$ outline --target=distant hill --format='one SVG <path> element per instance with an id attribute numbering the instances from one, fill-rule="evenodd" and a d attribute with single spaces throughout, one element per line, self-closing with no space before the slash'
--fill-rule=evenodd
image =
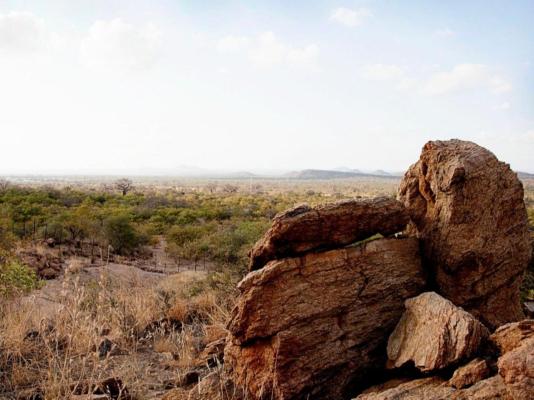
<path id="1" fill-rule="evenodd" d="M 517 174 L 520 179 L 534 179 L 534 174 L 525 172 L 518 171 Z"/>
<path id="2" fill-rule="evenodd" d="M 331 179 L 337 179 L 359 177 L 371 177 L 380 178 L 399 177 L 394 175 L 386 173 L 366 173 L 351 171 L 327 170 L 309 169 L 305 169 L 307 170 L 295 171 L 285 174 L 285 177 L 296 179 L 322 179 L 326 180 Z"/>

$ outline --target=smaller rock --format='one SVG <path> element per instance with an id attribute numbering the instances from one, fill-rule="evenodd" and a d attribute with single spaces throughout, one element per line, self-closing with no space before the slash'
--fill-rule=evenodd
<path id="1" fill-rule="evenodd" d="M 445 368 L 467 359 L 476 354 L 480 346 L 489 336 L 488 330 L 470 314 L 434 292 L 427 292 L 405 301 L 406 310 L 389 339 L 387 349 L 390 367 L 400 367 L 409 362 L 413 362 L 416 368 L 424 372 L 437 370 Z"/>
<path id="2" fill-rule="evenodd" d="M 141 334 L 141 338 L 148 339 L 152 338 L 156 335 L 168 335 L 177 332 L 181 332 L 183 328 L 183 325 L 182 321 L 171 318 L 163 318 L 158 320 L 150 322 L 144 329 Z"/>
<path id="3" fill-rule="evenodd" d="M 519 400 L 510 396 L 510 395 L 502 379 L 499 375 L 497 375 L 490 378 L 482 380 L 468 388 L 457 391 L 448 398 L 443 400 Z M 420 399 L 424 400 L 428 399 Z"/>
<path id="4" fill-rule="evenodd" d="M 534 336 L 534 319 L 528 319 L 517 322 L 507 324 L 500 327 L 490 336 L 490 340 L 496 345 L 502 354 L 504 354 L 512 350 L 521 345 L 522 341 Z"/>
<path id="5" fill-rule="evenodd" d="M 355 400 L 441 400 L 449 399 L 454 389 L 444 384 L 444 380 L 438 377 L 431 377 L 427 378 L 413 380 L 401 383 L 397 385 L 398 382 L 394 382 L 393 385 L 385 384 L 386 390 L 371 388 L 358 396 Z"/>
<path id="6" fill-rule="evenodd" d="M 467 389 L 455 389 L 449 386 L 447 382 L 438 377 L 431 377 L 413 380 L 406 382 L 397 382 L 387 383 L 368 389 L 354 400 L 498 400 L 517 400 L 521 399 L 510 396 L 504 383 L 499 375 L 480 381 Z M 381 387 L 385 387 L 384 391 Z"/>
<path id="7" fill-rule="evenodd" d="M 455 388 L 460 389 L 470 386 L 488 377 L 491 373 L 491 372 L 485 359 L 478 358 L 473 360 L 467 364 L 457 369 L 454 373 L 452 377 L 449 381 L 450 386 Z"/>
<path id="8" fill-rule="evenodd" d="M 108 354 L 111 355 L 112 351 L 116 349 L 116 345 L 108 338 L 104 338 L 100 343 L 98 347 L 98 354 L 100 358 L 105 358 Z"/>
<path id="9" fill-rule="evenodd" d="M 113 377 L 104 380 L 100 382 L 97 389 L 92 394 L 103 394 L 108 395 L 111 399 L 118 400 L 127 400 L 131 399 L 128 390 L 121 379 Z"/>
<path id="10" fill-rule="evenodd" d="M 189 386 L 198 383 L 201 375 L 201 371 L 197 370 L 190 370 L 185 373 L 181 378 L 179 384 L 179 386 Z"/>
<path id="11" fill-rule="evenodd" d="M 210 343 L 209 343 L 198 357 L 197 366 L 206 366 L 210 368 L 213 368 L 219 365 L 223 364 L 224 355 L 224 351 L 227 339 L 223 338 Z"/>
<path id="12" fill-rule="evenodd" d="M 77 395 L 78 396 L 84 396 L 88 399 L 101 398 L 104 394 L 108 399 L 115 400 L 130 400 L 132 399 L 127 388 L 120 378 L 112 377 L 100 381 L 96 386 L 93 381 L 85 380 L 79 381 L 71 385 L 71 396 Z"/>
<path id="13" fill-rule="evenodd" d="M 534 336 L 522 341 L 520 345 L 504 354 L 498 361 L 499 374 L 503 379 L 506 385 L 508 392 L 512 395 L 514 399 L 529 400 L 534 400 Z"/>

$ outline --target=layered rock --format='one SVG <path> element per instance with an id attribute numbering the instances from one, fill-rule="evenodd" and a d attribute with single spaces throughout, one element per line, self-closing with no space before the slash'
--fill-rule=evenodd
<path id="1" fill-rule="evenodd" d="M 430 377 L 428 378 L 418 379 L 400 383 L 396 382 L 392 384 L 387 383 L 379 386 L 370 388 L 356 398 L 358 400 L 383 400 L 426 399 L 431 400 L 448 399 L 454 390 L 450 387 L 446 385 L 444 380 L 438 377 Z"/>
<path id="2" fill-rule="evenodd" d="M 534 320 L 530 319 L 529 319 L 507 324 L 498 328 L 490 337 L 491 340 L 497 347 L 502 355 L 516 348 L 521 345 L 523 341 L 534 336 Z"/>
<path id="3" fill-rule="evenodd" d="M 393 199 L 385 198 L 378 198 L 365 200 L 350 200 L 311 207 L 307 205 L 301 205 L 277 215 L 274 219 L 271 227 L 267 233 L 253 248 L 250 253 L 250 270 L 255 270 L 262 267 L 271 260 L 297 256 L 313 250 L 323 250 L 341 247 L 367 238 L 377 233 L 387 236 L 403 230 L 408 222 L 408 216 L 402 204 Z"/>
<path id="4" fill-rule="evenodd" d="M 400 367 L 409 362 L 413 362 L 416 368 L 424 372 L 438 370 L 451 366 L 476 354 L 480 346 L 489 336 L 488 330 L 470 314 L 434 292 L 426 292 L 405 302 L 406 310 L 389 339 L 387 349 L 388 357 L 392 366 Z"/>
<path id="5" fill-rule="evenodd" d="M 385 348 L 387 338 L 402 314 L 404 301 L 420 292 L 425 283 L 419 258 L 419 244 L 415 238 L 402 239 L 381 239 L 351 247 L 269 262 L 264 268 L 250 273 L 238 284 L 241 295 L 228 327 L 230 334 L 225 352 L 225 362 L 237 384 L 248 389 L 253 399 L 265 398 L 281 400 L 298 399 L 346 399 L 352 388 L 362 382 L 368 373 L 383 365 L 386 359 Z"/>
<path id="6" fill-rule="evenodd" d="M 498 364 L 499 374 L 503 379 L 510 394 L 515 399 L 530 400 L 534 400 L 534 336 L 522 341 L 520 345 L 509 351 L 499 358 Z"/>
<path id="7" fill-rule="evenodd" d="M 491 371 L 485 359 L 478 358 L 471 361 L 467 364 L 457 369 L 449 381 L 450 385 L 455 388 L 460 389 L 470 386 L 486 378 L 491 375 Z"/>
<path id="8" fill-rule="evenodd" d="M 457 140 L 428 142 L 424 147 L 419 161 L 410 167 L 399 188 L 398 198 L 406 207 L 413 222 L 409 230 L 423 241 L 424 265 L 431 270 L 438 292 L 455 304 L 464 308 L 492 327 L 521 319 L 522 315 L 519 299 L 519 287 L 531 253 L 522 184 L 507 164 L 501 162 L 489 151 L 473 143 Z"/>
<path id="9" fill-rule="evenodd" d="M 375 388 L 371 388 L 364 393 L 358 396 L 355 400 L 500 400 L 519 400 L 510 395 L 507 390 L 506 386 L 500 376 L 496 376 L 480 381 L 467 389 L 457 390 L 449 386 L 446 381 L 438 377 L 432 377 L 414 380 L 402 383 L 383 391 L 380 387 Z"/>

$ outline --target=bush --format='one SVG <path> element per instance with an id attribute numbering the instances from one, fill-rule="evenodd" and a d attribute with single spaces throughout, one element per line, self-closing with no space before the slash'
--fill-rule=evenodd
<path id="1" fill-rule="evenodd" d="M 107 241 L 118 254 L 129 254 L 146 242 L 146 238 L 139 234 L 132 225 L 128 217 L 123 215 L 109 217 L 105 222 L 104 227 L 104 235 Z"/>
<path id="2" fill-rule="evenodd" d="M 17 261 L 10 261 L 0 267 L 0 295 L 5 296 L 10 296 L 15 294 L 28 292 L 41 286 L 41 282 L 34 271 L 25 265 Z"/>

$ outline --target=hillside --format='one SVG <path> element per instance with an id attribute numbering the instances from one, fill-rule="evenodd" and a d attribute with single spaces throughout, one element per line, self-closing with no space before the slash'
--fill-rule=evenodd
<path id="1" fill-rule="evenodd" d="M 295 171 L 285 174 L 284 176 L 291 179 L 314 180 L 318 180 L 341 179 L 362 177 L 365 178 L 375 178 L 379 179 L 388 178 L 401 178 L 398 176 L 391 175 L 383 171 L 377 171 L 374 173 L 367 173 L 351 171 L 328 170 L 306 169 L 305 170 Z"/>

